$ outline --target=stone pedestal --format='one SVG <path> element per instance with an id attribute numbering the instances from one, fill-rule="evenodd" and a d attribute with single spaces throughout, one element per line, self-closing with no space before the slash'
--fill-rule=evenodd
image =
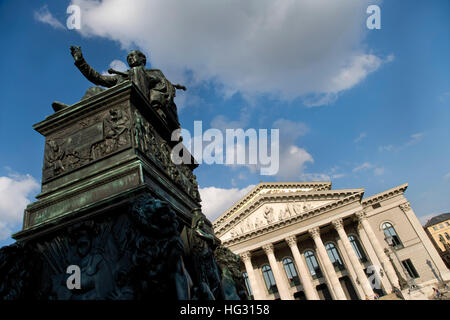
<path id="1" fill-rule="evenodd" d="M 193 160 L 191 165 L 175 165 L 170 159 L 170 152 L 176 141 L 171 141 L 173 124 L 169 123 L 154 110 L 132 82 L 128 81 L 53 114 L 33 127 L 45 137 L 45 146 L 41 193 L 37 195 L 37 201 L 29 205 L 25 211 L 23 230 L 12 236 L 19 241 L 35 237 L 64 226 L 68 223 L 108 210 L 141 193 L 146 193 L 169 202 L 183 224 L 190 225 L 190 211 L 199 205 L 200 198 L 193 170 L 197 166 Z"/>
<path id="2" fill-rule="evenodd" d="M 235 270 L 239 270 L 239 258 L 222 248 L 213 234 L 211 224 L 200 211 L 200 198 L 194 170 L 197 166 L 187 150 L 183 148 L 184 157 L 193 160 L 188 164 L 175 165 L 171 160 L 171 149 L 180 141 L 171 141 L 172 131 L 178 127 L 177 121 L 154 110 L 147 99 L 132 82 L 126 81 L 53 114 L 33 127 L 45 137 L 41 193 L 37 195 L 37 201 L 27 206 L 24 216 L 23 229 L 12 236 L 18 242 L 0 250 L 0 299 L 55 299 L 59 300 L 128 299 L 231 299 L 246 298 L 241 278 Z M 214 253 L 214 248 L 220 248 L 215 253 L 221 263 L 217 263 Z"/>

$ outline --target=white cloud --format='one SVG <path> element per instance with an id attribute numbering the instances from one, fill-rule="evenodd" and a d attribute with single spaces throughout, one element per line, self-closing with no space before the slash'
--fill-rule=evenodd
<path id="1" fill-rule="evenodd" d="M 378 150 L 381 152 L 384 151 L 391 151 L 395 148 L 394 147 L 393 145 L 388 145 L 386 146 L 379 146 Z"/>
<path id="2" fill-rule="evenodd" d="M 302 173 L 300 176 L 301 180 L 304 181 L 331 181 L 331 176 L 327 174 L 321 173 Z"/>
<path id="3" fill-rule="evenodd" d="M 5 239 L 11 234 L 11 230 L 17 227 L 22 222 L 23 216 L 23 212 L 30 200 L 27 198 L 39 190 L 40 185 L 31 175 L 25 175 L 11 174 L 8 176 L 4 176 L 0 177 L 0 241 Z"/>
<path id="4" fill-rule="evenodd" d="M 314 161 L 313 157 L 303 148 L 298 147 L 292 144 L 291 146 L 280 148 L 280 164 L 278 173 L 276 176 L 277 180 L 286 180 L 293 181 L 297 180 L 302 172 L 305 168 L 308 162 L 313 163 Z"/>
<path id="5" fill-rule="evenodd" d="M 356 167 L 351 171 L 354 172 L 354 173 L 366 170 L 373 168 L 373 165 L 368 162 L 364 162 L 364 163 Z"/>
<path id="6" fill-rule="evenodd" d="M 302 173 L 299 178 L 303 181 L 331 181 L 342 178 L 346 176 L 344 173 L 335 173 L 336 170 L 337 169 L 333 168 L 329 170 L 329 173 Z"/>
<path id="7" fill-rule="evenodd" d="M 450 180 L 450 172 L 444 175 L 444 179 L 449 180 Z"/>
<path id="8" fill-rule="evenodd" d="M 392 55 L 384 59 L 366 52 L 364 41 L 366 30 L 366 7 L 378 0 L 324 0 L 320 1 L 304 0 L 245 0 L 212 1 L 196 0 L 186 1 L 164 0 L 131 0 L 127 1 L 115 0 L 92 1 L 88 0 L 71 0 L 82 8 L 82 28 L 78 31 L 85 36 L 98 36 L 118 41 L 127 49 L 138 47 L 149 55 L 153 65 L 161 69 L 173 82 L 183 82 L 185 70 L 192 70 L 194 81 L 212 80 L 222 85 L 222 92 L 228 95 L 240 90 L 246 97 L 268 92 L 284 99 L 303 97 L 309 106 L 328 104 L 337 98 L 338 94 L 355 86 L 386 62 L 392 61 Z"/>
<path id="9" fill-rule="evenodd" d="M 421 141 L 423 139 L 424 133 L 417 133 L 410 136 L 410 140 L 405 144 L 405 146 L 409 146 L 414 145 Z"/>
<path id="10" fill-rule="evenodd" d="M 241 189 L 235 188 L 228 189 L 212 187 L 200 188 L 199 191 L 201 196 L 202 202 L 202 210 L 203 212 L 209 220 L 214 221 L 219 215 L 223 213 L 239 200 L 252 189 L 256 186 L 254 185 L 250 185 L 246 187 Z"/>
<path id="11" fill-rule="evenodd" d="M 352 172 L 355 173 L 361 172 L 363 171 L 367 171 L 371 170 L 375 176 L 379 176 L 383 175 L 385 171 L 384 167 L 377 167 L 369 162 L 365 162 L 360 165 L 354 168 L 353 168 Z"/>
<path id="12" fill-rule="evenodd" d="M 412 146 L 419 143 L 423 138 L 425 135 L 425 133 L 421 132 L 413 134 L 412 134 L 407 142 L 397 147 L 391 144 L 392 145 L 383 146 L 379 146 L 378 149 L 380 152 L 385 151 L 399 151 L 407 147 Z"/>
<path id="13" fill-rule="evenodd" d="M 294 181 L 298 179 L 305 168 L 307 163 L 313 163 L 315 158 L 304 148 L 298 147 L 297 142 L 298 138 L 305 135 L 309 130 L 308 126 L 301 122 L 296 122 L 285 119 L 278 119 L 273 123 L 272 128 L 279 128 L 279 136 L 280 140 L 279 147 L 280 154 L 279 155 L 279 170 L 276 176 L 276 180 L 285 180 Z"/>
<path id="14" fill-rule="evenodd" d="M 279 119 L 274 122 L 270 128 L 267 128 L 270 134 L 270 129 L 279 129 L 279 170 L 275 175 L 276 180 L 297 180 L 308 162 L 314 163 L 313 156 L 304 149 L 296 145 L 296 140 L 307 133 L 309 129 L 303 122 L 295 122 L 284 119 Z M 241 129 L 245 131 L 248 128 L 245 128 L 249 121 L 249 113 L 242 112 L 239 120 L 231 121 L 226 117 L 221 115 L 217 116 L 212 120 L 211 127 L 222 131 L 223 132 L 227 129 Z M 225 148 L 220 148 L 216 151 L 224 158 L 229 154 L 245 154 L 248 161 L 250 151 L 257 153 L 259 150 L 249 150 L 248 140 L 240 143 L 231 145 L 227 144 Z M 259 162 L 256 164 L 243 164 L 253 173 L 262 168 Z M 184 140 L 186 146 L 189 146 L 189 139 Z M 236 164 L 232 164 L 231 167 L 236 167 Z M 276 160 L 272 156 L 272 161 Z"/>
<path id="15" fill-rule="evenodd" d="M 12 231 L 8 226 L 6 223 L 0 221 L 0 241 L 4 240 L 11 236 L 12 232 Z"/>
<path id="16" fill-rule="evenodd" d="M 116 71 L 122 72 L 126 72 L 128 69 L 127 65 L 122 61 L 120 60 L 113 60 L 109 65 L 110 68 Z M 103 71 L 102 74 L 103 75 L 110 75 L 107 71 Z"/>
<path id="17" fill-rule="evenodd" d="M 124 72 L 128 70 L 128 68 L 126 64 L 123 61 L 119 60 L 114 60 L 110 63 L 110 67 L 115 70 L 117 71 Z"/>
<path id="18" fill-rule="evenodd" d="M 364 139 L 367 135 L 364 131 L 363 133 L 362 133 L 355 139 L 354 140 L 355 143 L 357 143 Z"/>
<path id="19" fill-rule="evenodd" d="M 35 19 L 40 22 L 48 24 L 54 28 L 56 29 L 60 29 L 64 30 L 65 29 L 64 25 L 53 16 L 48 9 L 47 5 L 44 5 L 39 11 L 35 11 L 34 14 Z"/>
<path id="20" fill-rule="evenodd" d="M 374 170 L 374 174 L 377 176 L 383 175 L 385 171 L 384 167 L 379 167 L 381 168 L 375 168 Z"/>

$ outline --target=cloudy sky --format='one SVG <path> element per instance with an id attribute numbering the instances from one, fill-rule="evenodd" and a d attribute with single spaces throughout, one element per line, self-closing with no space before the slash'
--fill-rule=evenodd
<path id="1" fill-rule="evenodd" d="M 364 188 L 366 196 L 409 182 L 406 195 L 416 213 L 423 222 L 431 215 L 450 211 L 450 73 L 450 1 L 304 0 L 126 0 L 104 0 L 42 1 L 8 0 L 0 2 L 0 29 L 3 46 L 0 62 L 1 78 L 0 139 L 0 246 L 11 242 L 10 233 L 20 230 L 23 210 L 39 191 L 45 140 L 31 126 L 52 113 L 51 102 L 56 100 L 71 104 L 78 101 L 90 84 L 75 68 L 69 49 L 70 45 L 80 45 L 88 62 L 101 73 L 110 68 L 123 69 L 127 51 L 138 48 L 148 56 L 148 67 L 161 69 L 172 82 L 185 84 L 189 90 L 176 96 L 181 125 L 192 132 L 195 121 L 202 121 L 204 130 L 209 128 L 280 129 L 280 170 L 275 176 L 263 176 L 251 166 L 201 165 L 196 172 L 201 189 L 204 211 L 212 220 L 261 181 L 332 181 L 334 188 Z M 374 4 L 381 8 L 381 30 L 370 30 L 366 27 L 367 7 Z M 67 7 L 72 4 L 81 7 L 81 30 L 67 29 Z"/>

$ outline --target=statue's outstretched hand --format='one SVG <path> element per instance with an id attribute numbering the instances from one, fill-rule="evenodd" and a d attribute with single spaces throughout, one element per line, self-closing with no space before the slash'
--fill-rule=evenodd
<path id="1" fill-rule="evenodd" d="M 79 61 L 83 59 L 82 50 L 81 52 L 81 47 L 77 46 L 72 46 L 70 47 L 71 53 L 72 55 L 75 60 L 75 61 Z"/>
<path id="2" fill-rule="evenodd" d="M 176 84 L 173 86 L 177 89 L 179 89 L 185 91 L 188 89 L 184 86 L 179 84 Z"/>

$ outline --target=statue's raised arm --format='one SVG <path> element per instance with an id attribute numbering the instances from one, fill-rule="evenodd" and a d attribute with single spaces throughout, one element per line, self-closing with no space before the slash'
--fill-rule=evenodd
<path id="1" fill-rule="evenodd" d="M 111 76 L 102 75 L 95 70 L 87 63 L 82 54 L 81 48 L 76 46 L 71 46 L 70 49 L 73 57 L 75 61 L 75 65 L 86 78 L 90 81 L 96 85 L 107 87 L 111 87 L 115 85 L 119 82 L 121 75 L 117 75 Z"/>

